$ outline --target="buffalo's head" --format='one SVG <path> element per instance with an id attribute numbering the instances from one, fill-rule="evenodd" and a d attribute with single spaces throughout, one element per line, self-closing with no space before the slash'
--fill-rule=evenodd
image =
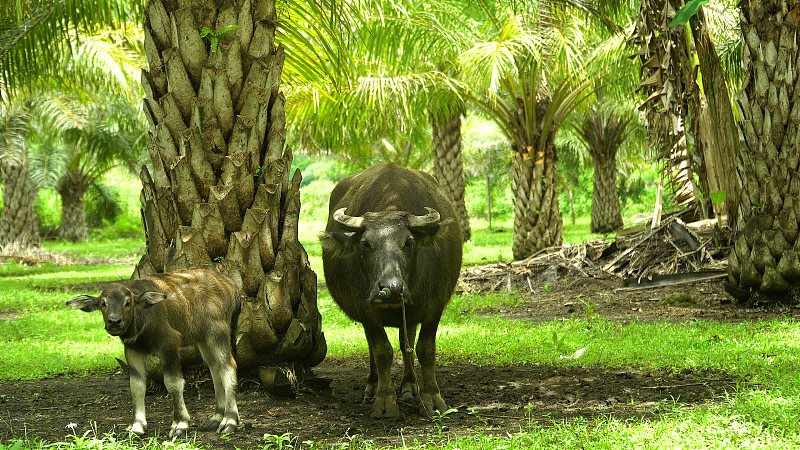
<path id="1" fill-rule="evenodd" d="M 366 298 L 368 302 L 390 307 L 399 306 L 402 300 L 413 303 L 407 282 L 414 270 L 419 249 L 426 247 L 438 245 L 452 219 L 441 220 L 440 215 L 436 210 L 426 207 L 427 215 L 416 215 L 402 211 L 368 212 L 361 216 L 350 216 L 345 213 L 346 208 L 339 209 L 333 213 L 333 218 L 344 231 L 325 231 L 319 235 L 323 249 L 335 259 L 357 255 L 363 273 L 371 284 L 370 290 Z"/>
<path id="2" fill-rule="evenodd" d="M 97 297 L 82 295 L 67 301 L 67 305 L 87 312 L 91 312 L 99 309 L 102 313 L 106 330 L 110 335 L 117 336 L 123 335 L 134 321 L 137 309 L 147 308 L 164 300 L 167 296 L 160 292 L 146 292 L 138 294 L 122 284 L 115 283 L 109 286 Z"/>

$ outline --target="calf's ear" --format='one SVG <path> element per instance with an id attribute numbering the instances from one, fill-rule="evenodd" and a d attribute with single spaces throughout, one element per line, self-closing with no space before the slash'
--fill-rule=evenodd
<path id="1" fill-rule="evenodd" d="M 136 304 L 145 308 L 150 307 L 166 299 L 166 295 L 164 293 L 152 291 L 148 291 L 141 294 L 136 297 Z"/>
<path id="2" fill-rule="evenodd" d="M 86 312 L 91 312 L 99 309 L 100 302 L 99 297 L 94 297 L 86 295 L 82 295 L 77 297 L 76 297 L 69 300 L 65 303 L 69 306 L 80 309 Z"/>

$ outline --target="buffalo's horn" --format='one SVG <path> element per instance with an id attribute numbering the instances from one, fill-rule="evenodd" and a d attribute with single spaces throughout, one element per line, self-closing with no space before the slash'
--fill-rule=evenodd
<path id="1" fill-rule="evenodd" d="M 346 214 L 345 213 L 346 208 L 340 208 L 333 213 L 334 220 L 344 226 L 353 230 L 363 230 L 363 217 L 353 217 Z"/>
<path id="2" fill-rule="evenodd" d="M 435 210 L 426 206 L 425 208 L 428 212 L 426 215 L 418 216 L 413 215 L 409 217 L 409 228 L 423 228 L 439 223 L 440 219 L 440 214 Z"/>

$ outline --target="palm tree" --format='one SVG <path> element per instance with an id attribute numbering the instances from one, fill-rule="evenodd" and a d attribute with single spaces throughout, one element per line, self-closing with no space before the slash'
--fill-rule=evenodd
<path id="1" fill-rule="evenodd" d="M 616 155 L 629 133 L 628 128 L 630 121 L 618 118 L 606 111 L 601 111 L 595 106 L 582 115 L 582 119 L 576 119 L 573 128 L 591 155 L 594 169 L 593 180 L 591 223 L 591 233 L 612 233 L 623 226 L 620 204 L 617 189 L 617 172 Z"/>
<path id="2" fill-rule="evenodd" d="M 316 301 L 316 274 L 310 269 L 306 252 L 298 240 L 300 172 L 290 173 L 292 153 L 285 145 L 285 99 L 280 87 L 285 55 L 283 46 L 275 44 L 276 29 L 279 25 L 274 0 L 246 0 L 239 2 L 182 1 L 180 9 L 172 2 L 150 0 L 145 12 L 144 43 L 148 63 L 141 80 L 145 90 L 144 111 L 150 123 L 148 149 L 153 167 L 140 171 L 143 187 L 141 198 L 148 251 L 137 264 L 134 277 L 189 267 L 217 266 L 240 286 L 246 301 L 239 322 L 238 363 L 241 370 L 277 361 L 295 362 L 300 370 L 317 364 L 324 358 L 327 349 Z M 295 26 L 288 21 L 283 32 Z"/>
<path id="3" fill-rule="evenodd" d="M 576 23 L 556 20 L 559 6 L 543 2 L 517 14 L 509 14 L 504 22 L 495 16 L 497 10 L 486 6 L 486 13 L 492 20 L 494 37 L 484 42 L 479 42 L 462 55 L 461 62 L 464 72 L 473 76 L 466 83 L 471 89 L 464 95 L 496 123 L 511 145 L 513 156 L 514 233 L 512 251 L 514 259 L 523 259 L 544 248 L 562 244 L 562 222 L 559 210 L 556 169 L 557 156 L 553 141 L 557 130 L 577 104 L 585 97 L 590 81 L 576 82 L 567 74 L 577 72 L 579 65 L 577 46 L 583 41 L 580 29 Z"/>
<path id="4" fill-rule="evenodd" d="M 7 125 L 15 121 L 10 114 L 17 110 L 9 104 L 24 105 L 27 99 L 36 97 L 40 91 L 74 82 L 80 87 L 80 81 L 64 75 L 69 69 L 64 60 L 81 61 L 75 57 L 74 45 L 59 45 L 80 35 L 75 33 L 76 29 L 88 29 L 96 26 L 126 24 L 130 18 L 136 16 L 136 3 L 121 2 L 117 0 L 101 0 L 94 2 L 87 2 L 71 0 L 37 0 L 29 2 L 0 1 L 0 90 L 4 102 L 3 120 Z M 0 242 L 13 241 L 24 235 L 26 243 L 38 244 L 39 238 L 38 222 L 35 211 L 36 196 L 33 192 L 27 174 L 28 155 L 26 145 L 5 145 L 2 159 L 2 178 L 4 183 L 5 213 L 0 225 Z M 108 86 L 108 78 L 94 77 L 90 83 L 99 86 Z M 15 136 L 22 136 L 26 134 L 23 127 L 16 127 Z"/>
<path id="5" fill-rule="evenodd" d="M 291 101 L 289 119 L 302 146 L 340 154 L 345 151 L 348 158 L 357 157 L 368 164 L 386 154 L 372 153 L 373 142 L 403 140 L 398 135 L 418 136 L 418 130 L 428 122 L 431 128 L 428 142 L 414 142 L 416 150 L 431 148 L 434 175 L 459 212 L 464 240 L 468 240 L 471 233 L 464 198 L 465 187 L 461 149 L 461 120 L 465 107 L 463 101 L 444 80 L 454 75 L 453 63 L 467 41 L 460 35 L 469 29 L 459 2 L 410 2 L 375 1 L 362 4 L 353 2 L 331 7 L 322 2 L 290 2 L 290 17 L 296 18 L 304 25 L 288 33 L 283 40 L 287 45 L 287 55 L 298 55 L 287 62 L 286 79 L 298 86 Z M 352 25 L 344 32 L 336 25 L 342 23 Z"/>
<path id="6" fill-rule="evenodd" d="M 739 152 L 738 138 L 731 101 L 726 82 L 726 73 L 738 73 L 735 62 L 725 71 L 710 32 L 711 27 L 718 31 L 714 34 L 722 37 L 721 48 L 729 50 L 731 37 L 724 30 L 733 28 L 734 15 L 729 12 L 733 8 L 715 3 L 707 5 L 689 20 L 689 25 L 671 25 L 672 20 L 683 4 L 683 0 L 645 0 L 641 3 L 634 32 L 630 42 L 638 47 L 636 54 L 642 64 L 642 82 L 637 90 L 648 96 L 644 104 L 651 134 L 659 145 L 657 151 L 659 158 L 666 163 L 668 174 L 676 191 L 679 203 L 700 200 L 703 215 L 711 209 L 710 194 L 714 192 L 724 192 L 728 195 L 722 212 L 733 212 L 736 208 L 739 187 L 734 178 L 727 175 L 734 172 L 735 155 Z M 727 50 L 725 60 L 736 62 L 735 51 Z M 735 223 L 735 214 L 728 214 L 729 223 Z M 713 13 L 709 20 L 704 10 Z M 700 184 L 695 187 L 695 173 Z"/>
<path id="7" fill-rule="evenodd" d="M 133 171 L 141 165 L 146 151 L 144 144 L 144 119 L 140 111 L 129 100 L 114 93 L 103 95 L 102 100 L 87 102 L 50 92 L 49 97 L 42 97 L 33 109 L 34 120 L 29 134 L 32 150 L 31 173 L 36 189 L 53 188 L 60 194 L 62 207 L 60 237 L 75 242 L 84 241 L 88 236 L 84 206 L 84 197 L 90 187 L 96 187 L 104 174 L 121 163 Z"/>
<path id="8" fill-rule="evenodd" d="M 0 106 L 0 118 L 2 118 L 2 132 L 0 136 L 0 180 L 4 182 L 3 197 L 3 207 L 0 211 L 0 247 L 14 243 L 37 246 L 40 244 L 39 223 L 35 207 L 36 201 L 28 173 L 28 156 L 26 140 L 26 124 L 29 119 L 29 115 L 26 107 L 14 104 L 9 100 L 4 98 Z"/>
<path id="9" fill-rule="evenodd" d="M 796 34 L 800 1 L 796 0 L 785 2 L 769 0 L 758 2 L 740 2 L 741 33 L 745 44 L 742 55 L 746 74 L 738 99 L 741 119 L 739 124 L 744 138 L 744 144 L 737 158 L 736 175 L 742 186 L 738 207 L 733 250 L 730 254 L 728 270 L 733 294 L 740 298 L 746 298 L 757 292 L 763 294 L 785 294 L 796 288 L 800 279 L 800 263 L 798 256 L 800 217 L 800 179 L 797 174 L 800 157 L 800 131 L 797 126 L 800 109 L 797 94 L 798 53 L 796 40 L 790 37 Z"/>

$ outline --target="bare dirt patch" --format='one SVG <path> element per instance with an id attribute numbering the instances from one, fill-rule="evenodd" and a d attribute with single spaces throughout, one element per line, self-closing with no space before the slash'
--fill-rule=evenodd
<path id="1" fill-rule="evenodd" d="M 215 448 L 245 448 L 263 445 L 266 435 L 280 436 L 289 433 L 300 443 L 304 441 L 331 444 L 368 440 L 380 445 L 447 440 L 450 436 L 468 434 L 479 428 L 488 433 L 513 433 L 533 424 L 548 426 L 554 420 L 610 416 L 621 419 L 652 418 L 673 402 L 690 407 L 719 403 L 738 381 L 721 372 L 686 371 L 681 373 L 643 371 L 636 368 L 591 368 L 548 366 L 477 366 L 463 361 L 439 367 L 437 372 L 444 399 L 458 411 L 436 422 L 423 417 L 414 405 L 403 405 L 399 420 L 379 421 L 368 419 L 369 406 L 361 403 L 367 370 L 366 358 L 328 359 L 313 370 L 317 379 L 307 382 L 297 399 L 278 398 L 264 392 L 254 378 L 242 377 L 239 400 L 243 429 L 227 437 L 192 430 L 191 437 L 201 444 Z M 550 283 L 545 272 L 529 274 L 511 287 L 523 293 L 527 299 L 522 305 L 478 310 L 479 314 L 496 315 L 523 320 L 545 321 L 589 313 L 619 321 L 681 321 L 698 319 L 728 321 L 797 317 L 800 311 L 795 303 L 761 307 L 733 302 L 725 292 L 722 279 L 642 290 L 619 290 L 624 284 L 613 276 L 586 276 L 578 271 L 559 270 Z M 42 381 L 0 384 L 0 440 L 23 437 L 63 441 L 73 434 L 122 432 L 132 413 L 127 379 L 121 372 L 103 376 L 51 378 Z M 213 389 L 209 377 L 203 376 L 187 383 L 187 406 L 194 419 L 201 424 L 213 413 Z M 165 440 L 171 419 L 170 403 L 164 390 L 151 389 L 147 395 L 149 434 Z M 399 359 L 394 367 L 396 383 L 400 375 Z M 676 301 L 661 301 L 677 293 Z"/>

